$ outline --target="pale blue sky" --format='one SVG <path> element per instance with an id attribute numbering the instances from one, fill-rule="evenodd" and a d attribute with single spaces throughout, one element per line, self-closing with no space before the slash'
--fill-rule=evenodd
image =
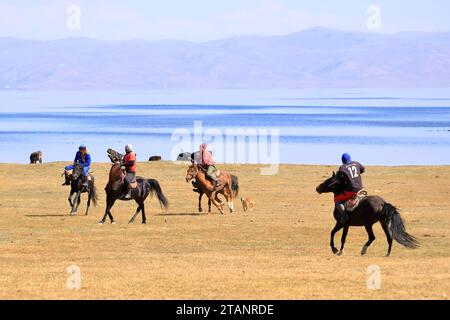
<path id="1" fill-rule="evenodd" d="M 421 1 L 415 0 L 321 0 L 181 0 L 6 0 L 0 0 L 0 36 L 40 39 L 52 39 L 73 36 L 84 36 L 109 40 L 132 39 L 136 38 L 154 40 L 171 38 L 196 41 L 203 41 L 238 35 L 271 35 L 291 33 L 315 26 L 320 26 L 346 30 L 370 31 L 365 24 L 368 17 L 366 10 L 371 5 L 378 5 L 381 10 L 381 28 L 378 32 L 390 33 L 404 31 L 450 31 L 450 1 L 446 0 Z M 68 5 L 77 4 L 81 10 L 81 30 L 69 30 L 66 25 L 68 16 L 66 12 Z"/>

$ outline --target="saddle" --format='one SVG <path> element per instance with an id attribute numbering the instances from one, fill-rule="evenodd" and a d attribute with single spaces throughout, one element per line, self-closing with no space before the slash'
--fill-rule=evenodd
<path id="1" fill-rule="evenodd" d="M 133 180 L 130 182 L 129 187 L 131 189 L 136 189 L 138 185 L 137 181 L 137 177 L 135 176 Z M 122 172 L 121 177 L 121 181 L 123 185 L 125 181 L 125 178 L 126 174 Z"/>
<path id="2" fill-rule="evenodd" d="M 353 212 L 359 205 L 362 199 L 363 200 L 368 195 L 367 191 L 361 190 L 353 197 L 345 202 L 345 208 L 347 212 Z"/>

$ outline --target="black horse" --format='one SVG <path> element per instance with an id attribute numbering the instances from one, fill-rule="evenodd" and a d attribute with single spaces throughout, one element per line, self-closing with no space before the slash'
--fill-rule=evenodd
<path id="1" fill-rule="evenodd" d="M 123 155 L 109 148 L 108 152 L 108 156 L 113 164 L 110 171 L 109 177 L 109 181 L 105 189 L 107 197 L 106 202 L 107 206 L 103 217 L 99 224 L 104 224 L 108 215 L 112 224 L 115 224 L 114 219 L 110 211 L 116 201 L 119 200 L 127 201 L 131 200 L 135 200 L 138 205 L 138 207 L 135 213 L 128 222 L 133 223 L 137 215 L 141 212 L 142 214 L 142 224 L 146 223 L 145 207 L 144 202 L 150 194 L 156 194 L 160 204 L 165 209 L 167 209 L 169 204 L 167 199 L 163 193 L 158 181 L 154 179 L 145 179 L 141 177 L 136 177 L 136 187 L 132 189 L 131 198 L 123 198 L 124 186 L 124 174 L 122 170 L 123 160 Z"/>
<path id="2" fill-rule="evenodd" d="M 368 248 L 375 239 L 372 227 L 376 222 L 380 223 L 386 235 L 388 244 L 388 251 L 386 256 L 390 256 L 391 252 L 393 239 L 402 245 L 408 248 L 413 249 L 417 248 L 419 244 L 417 240 L 411 235 L 406 232 L 404 223 L 397 208 L 384 200 L 378 196 L 367 196 L 361 200 L 357 208 L 350 215 L 350 219 L 345 225 L 341 224 L 339 211 L 335 208 L 334 213 L 334 217 L 337 222 L 334 228 L 331 232 L 331 236 L 330 245 L 333 253 L 337 255 L 342 255 L 347 234 L 350 226 L 364 226 L 368 234 L 369 238 L 367 242 L 362 248 L 361 255 L 365 255 Z M 345 178 L 338 174 L 333 173 L 333 176 L 318 186 L 316 190 L 319 194 L 326 193 L 333 193 L 336 195 L 342 192 L 345 185 Z M 341 240 L 341 247 L 339 251 L 334 244 L 334 235 L 343 228 L 343 232 Z"/>
<path id="3" fill-rule="evenodd" d="M 83 176 L 83 167 L 80 163 L 75 163 L 72 174 L 66 176 L 70 183 L 71 189 L 68 200 L 71 207 L 70 215 L 76 215 L 79 207 L 82 193 L 88 193 L 88 198 L 86 211 L 84 215 L 88 215 L 89 210 L 91 202 L 91 200 L 96 207 L 98 200 L 98 196 L 96 192 L 94 177 L 90 174 L 90 179 L 88 179 L 87 188 L 84 184 L 84 179 L 88 178 Z"/>

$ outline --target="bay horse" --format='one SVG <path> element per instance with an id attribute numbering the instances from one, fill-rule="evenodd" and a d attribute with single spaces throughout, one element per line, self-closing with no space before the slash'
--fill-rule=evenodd
<path id="1" fill-rule="evenodd" d="M 380 222 L 387 239 L 388 245 L 387 258 L 391 253 L 393 239 L 405 247 L 410 249 L 414 249 L 418 248 L 419 244 L 415 237 L 411 235 L 407 232 L 402 218 L 397 208 L 378 196 L 367 196 L 361 200 L 358 206 L 353 212 L 349 213 L 351 219 L 344 225 L 340 223 L 341 219 L 339 211 L 335 208 L 334 213 L 336 224 L 331 233 L 330 245 L 333 253 L 339 256 L 343 254 L 344 246 L 348 232 L 350 226 L 364 226 L 369 238 L 362 248 L 361 255 L 365 255 L 369 247 L 375 239 L 372 227 L 376 222 Z M 333 172 L 333 176 L 320 184 L 316 189 L 319 194 L 326 193 L 341 194 L 345 185 L 345 177 Z M 334 246 L 334 235 L 343 228 L 340 251 Z"/>
<path id="2" fill-rule="evenodd" d="M 203 212 L 202 203 L 202 198 L 205 193 L 202 187 L 198 185 L 197 181 L 196 183 L 193 179 L 192 184 L 194 188 L 193 191 L 199 194 L 198 206 L 198 210 L 199 212 Z M 239 193 L 239 188 L 238 177 L 234 175 L 231 175 L 232 181 L 232 187 L 233 195 L 234 199 L 236 199 Z M 211 206 L 212 202 L 208 197 L 208 213 L 211 213 Z M 220 204 L 221 200 L 217 197 L 216 198 L 216 199 Z"/>
<path id="3" fill-rule="evenodd" d="M 217 189 L 210 180 L 206 177 L 205 170 L 203 167 L 194 163 L 189 166 L 187 170 L 186 178 L 186 182 L 189 182 L 195 178 L 200 194 L 199 203 L 203 194 L 205 194 L 215 207 L 219 210 L 221 214 L 224 214 L 223 205 L 218 197 L 218 194 L 222 194 L 225 198 L 230 211 L 232 214 L 234 211 L 234 204 L 233 199 L 238 192 L 239 188 L 237 177 L 233 185 L 233 180 L 231 175 L 229 175 L 225 170 L 220 170 L 221 174 L 218 178 L 220 182 L 220 186 Z M 199 204 L 199 208 L 202 206 Z"/>
<path id="4" fill-rule="evenodd" d="M 79 163 L 75 163 L 73 169 L 72 174 L 66 176 L 70 182 L 71 189 L 68 200 L 71 207 L 70 215 L 77 215 L 78 208 L 80 204 L 81 196 L 82 193 L 88 193 L 87 207 L 86 210 L 85 215 L 88 215 L 89 210 L 91 202 L 91 200 L 96 207 L 98 200 L 98 196 L 96 190 L 94 177 L 90 173 L 90 179 L 88 179 L 88 188 L 86 189 L 83 185 L 83 166 Z"/>
<path id="5" fill-rule="evenodd" d="M 107 197 L 105 214 L 99 224 L 105 224 L 107 215 L 113 225 L 115 222 L 110 210 L 116 201 L 120 200 L 124 201 L 135 200 L 138 205 L 138 207 L 135 213 L 128 222 L 133 223 L 137 215 L 141 212 L 142 214 L 142 224 L 146 223 L 145 207 L 144 202 L 150 194 L 156 195 L 162 208 L 167 209 L 169 204 L 167 199 L 163 193 L 159 183 L 156 179 L 145 179 L 141 177 L 136 177 L 136 187 L 132 189 L 131 198 L 127 199 L 123 198 L 124 184 L 124 174 L 122 170 L 123 160 L 123 155 L 109 148 L 107 152 L 112 164 L 109 175 L 109 181 L 106 186 L 105 189 Z"/>

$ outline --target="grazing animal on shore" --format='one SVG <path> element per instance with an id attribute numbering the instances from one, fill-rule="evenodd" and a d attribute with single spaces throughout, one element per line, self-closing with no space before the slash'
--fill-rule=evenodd
<path id="1" fill-rule="evenodd" d="M 376 222 L 380 222 L 386 236 L 388 244 L 388 250 L 386 256 L 390 256 L 391 252 L 393 239 L 407 248 L 414 249 L 419 246 L 418 240 L 407 232 L 402 218 L 397 208 L 384 200 L 378 196 L 368 196 L 360 200 L 358 207 L 350 214 L 350 219 L 345 225 L 341 224 L 341 216 L 337 209 L 334 210 L 334 217 L 337 223 L 331 233 L 330 245 L 333 253 L 337 255 L 342 255 L 348 231 L 350 226 L 364 226 L 368 235 L 369 239 L 364 245 L 361 251 L 361 255 L 365 255 L 370 245 L 376 239 L 372 227 Z M 341 176 L 333 173 L 333 176 L 319 185 L 316 190 L 319 194 L 328 193 L 340 194 L 345 186 L 345 182 Z M 340 229 L 344 229 L 341 240 L 341 247 L 339 251 L 334 244 L 334 236 Z"/>
<path id="2" fill-rule="evenodd" d="M 255 201 L 253 199 L 249 198 L 241 198 L 241 202 L 243 207 L 244 212 L 248 211 L 247 210 L 251 212 L 253 211 L 253 208 L 255 204 Z"/>
<path id="3" fill-rule="evenodd" d="M 38 151 L 31 153 L 30 158 L 30 164 L 38 164 L 36 163 L 42 164 L 43 162 L 42 152 L 41 151 Z"/>
<path id="4" fill-rule="evenodd" d="M 106 201 L 106 208 L 105 213 L 100 223 L 104 225 L 107 215 L 113 225 L 115 222 L 110 210 L 116 201 L 120 200 L 124 201 L 135 200 L 138 205 L 138 207 L 135 213 L 128 222 L 133 223 L 137 215 L 141 212 L 142 214 L 142 224 L 146 223 L 145 207 L 144 202 L 150 194 L 156 194 L 157 197 L 162 208 L 167 209 L 169 205 L 168 201 L 163 192 L 158 181 L 155 179 L 145 179 L 141 177 L 136 177 L 136 187 L 131 190 L 131 198 L 127 198 L 123 197 L 124 181 L 124 174 L 122 170 L 123 160 L 124 156 L 121 154 L 111 149 L 108 149 L 108 156 L 112 162 L 112 166 L 110 170 L 108 183 L 105 188 L 107 198 Z"/>
<path id="5" fill-rule="evenodd" d="M 157 161 L 161 161 L 162 159 L 162 157 L 160 156 L 151 156 L 149 159 L 150 162 Z"/>
<path id="6" fill-rule="evenodd" d="M 235 183 L 233 188 L 233 181 L 231 176 L 225 171 L 223 169 L 218 177 L 221 183 L 219 187 L 215 187 L 211 181 L 206 178 L 205 170 L 201 166 L 194 163 L 189 166 L 187 171 L 186 178 L 186 182 L 190 182 L 191 180 L 195 179 L 201 192 L 207 195 L 209 199 L 217 208 L 221 214 L 224 214 L 223 205 L 218 198 L 218 194 L 222 194 L 226 198 L 227 204 L 231 213 L 235 212 L 234 211 L 234 204 L 233 199 L 235 194 L 237 194 L 239 190 L 239 186 L 236 177 Z M 201 201 L 201 196 L 204 194 L 200 194 L 199 201 Z"/>
<path id="7" fill-rule="evenodd" d="M 89 209 L 92 200 L 95 207 L 98 201 L 98 196 L 96 190 L 94 177 L 90 173 L 88 178 L 83 178 L 83 165 L 76 163 L 73 168 L 73 172 L 67 175 L 67 178 L 70 183 L 71 189 L 68 200 L 71 207 L 70 215 L 77 215 L 78 208 L 80 204 L 81 200 L 81 193 L 88 193 L 87 207 L 86 210 L 85 215 L 88 215 Z M 89 187 L 85 188 L 83 179 L 88 179 L 88 186 Z"/>

